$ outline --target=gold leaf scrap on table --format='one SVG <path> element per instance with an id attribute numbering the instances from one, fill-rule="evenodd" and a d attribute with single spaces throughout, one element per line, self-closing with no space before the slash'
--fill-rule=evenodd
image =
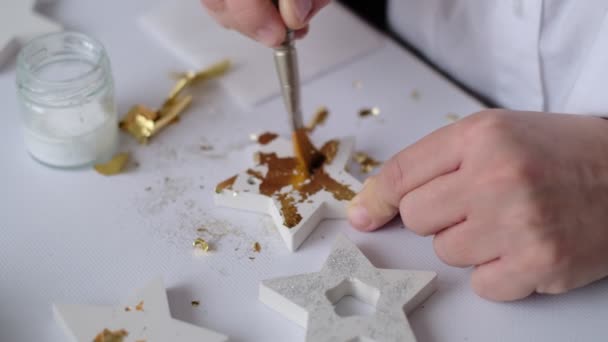
<path id="1" fill-rule="evenodd" d="M 94 165 L 94 169 L 99 173 L 106 176 L 110 176 L 119 174 L 123 172 L 128 162 L 130 157 L 128 153 L 119 153 L 106 163 Z"/>
<path id="2" fill-rule="evenodd" d="M 260 243 L 259 242 L 255 242 L 252 247 L 253 251 L 257 253 L 260 253 L 262 248 Z"/>
<path id="3" fill-rule="evenodd" d="M 124 131 L 130 134 L 142 144 L 148 143 L 150 138 L 156 135 L 169 125 L 178 121 L 181 115 L 191 104 L 193 100 L 193 95 L 181 95 L 185 90 L 203 81 L 221 76 L 229 70 L 231 64 L 229 60 L 224 60 L 204 70 L 197 72 L 189 72 L 177 74 L 178 80 L 159 110 L 155 110 L 140 104 L 133 106 L 120 123 L 120 128 Z"/>
<path id="4" fill-rule="evenodd" d="M 374 107 L 370 108 L 364 108 L 359 111 L 359 117 L 364 118 L 374 116 L 379 116 L 381 113 L 380 109 L 377 107 Z"/>
<path id="5" fill-rule="evenodd" d="M 449 121 L 453 123 L 454 122 L 458 121 L 460 118 L 461 117 L 457 114 L 453 113 L 449 113 L 445 115 L 445 118 Z"/>
<path id="6" fill-rule="evenodd" d="M 135 306 L 135 310 L 138 311 L 143 312 L 144 310 L 144 301 L 141 301 Z"/>
<path id="7" fill-rule="evenodd" d="M 110 331 L 109 329 L 105 329 L 94 338 L 93 342 L 123 342 L 126 336 L 127 337 L 128 336 L 128 332 L 124 329 L 115 331 Z"/>
<path id="8" fill-rule="evenodd" d="M 210 247 L 209 243 L 205 240 L 201 238 L 196 238 L 193 243 L 193 247 L 198 249 L 204 252 L 209 252 L 210 248 Z"/>
<path id="9" fill-rule="evenodd" d="M 329 111 L 327 107 L 323 106 L 319 108 L 318 108 L 310 122 L 307 124 L 306 128 L 308 132 L 312 132 L 319 126 L 324 124 L 328 118 L 329 116 Z"/>
<path id="10" fill-rule="evenodd" d="M 353 156 L 353 160 L 360 165 L 360 169 L 362 173 L 366 174 L 370 173 L 376 168 L 382 165 L 382 163 L 374 159 L 370 156 L 367 154 L 363 152 L 358 152 Z"/>
<path id="11" fill-rule="evenodd" d="M 259 171 L 250 169 L 246 171 L 248 175 L 259 181 L 259 194 L 276 199 L 280 206 L 280 210 L 286 227 L 293 228 L 301 222 L 302 217 L 298 211 L 297 205 L 308 201 L 310 197 L 321 191 L 326 191 L 332 194 L 334 198 L 340 201 L 350 201 L 356 194 L 349 187 L 335 180 L 326 172 L 324 166 L 332 163 L 339 147 L 339 140 L 330 140 L 320 150 L 325 158 L 324 164 L 307 174 L 296 157 L 280 157 L 275 153 L 268 153 L 258 152 L 255 159 L 258 166 L 265 166 L 267 170 L 265 174 Z M 238 176 L 238 175 L 221 182 L 216 188 L 216 192 L 220 193 L 224 190 L 231 190 Z"/>
<path id="12" fill-rule="evenodd" d="M 420 100 L 421 96 L 420 92 L 416 89 L 413 89 L 410 94 L 410 98 L 415 101 L 416 101 Z"/>

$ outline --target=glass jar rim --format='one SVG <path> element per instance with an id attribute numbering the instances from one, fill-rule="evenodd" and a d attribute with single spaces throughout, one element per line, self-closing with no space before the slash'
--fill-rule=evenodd
<path id="1" fill-rule="evenodd" d="M 64 100 L 83 99 L 100 90 L 111 77 L 109 69 L 109 61 L 104 46 L 97 40 L 85 34 L 71 31 L 65 31 L 42 35 L 31 40 L 21 49 L 17 58 L 17 86 L 21 93 L 32 101 L 46 103 L 43 96 L 48 95 L 45 89 L 53 89 L 57 92 L 63 92 Z M 67 52 L 70 41 L 77 44 L 71 47 L 84 48 L 80 51 L 73 50 L 90 63 L 90 68 L 69 78 L 56 80 L 45 78 L 37 73 L 37 68 L 50 58 L 56 57 L 58 52 Z"/>

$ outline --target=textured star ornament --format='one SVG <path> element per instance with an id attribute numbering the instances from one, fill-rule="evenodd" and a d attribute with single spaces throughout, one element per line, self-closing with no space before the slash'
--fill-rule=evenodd
<path id="1" fill-rule="evenodd" d="M 21 45 L 38 35 L 52 32 L 59 31 L 62 27 L 34 12 L 34 8 L 37 2 L 36 0 L 2 0 L 0 11 L 0 66 L 8 61 L 8 59 L 13 57 Z"/>
<path id="2" fill-rule="evenodd" d="M 73 341 L 82 342 L 106 342 L 110 341 L 115 342 L 189 342 L 194 341 L 217 342 L 227 341 L 227 336 L 171 318 L 166 292 L 161 279 L 154 281 L 122 305 L 115 307 L 104 307 L 77 305 L 54 304 L 55 317 L 66 333 Z"/>
<path id="3" fill-rule="evenodd" d="M 308 179 L 299 185 L 289 184 L 294 175 L 294 166 L 298 163 L 293 156 L 293 147 L 291 141 L 279 138 L 273 134 L 268 133 L 259 137 L 260 147 L 255 159 L 257 165 L 219 184 L 216 190 L 215 203 L 221 206 L 267 214 L 271 216 L 288 248 L 292 252 L 296 250 L 318 225 L 323 219 L 346 219 L 346 205 L 362 187 L 361 183 L 348 173 L 345 169 L 354 149 L 354 138 L 346 138 L 327 142 L 319 149 L 328 158 L 323 167 L 319 169 Z"/>
<path id="4" fill-rule="evenodd" d="M 436 273 L 432 272 L 385 269 L 376 269 L 353 243 L 341 235 L 337 240 L 321 272 L 267 280 L 261 283 L 259 291 L 259 299 L 264 303 L 293 321 L 307 329 L 306 341 L 325 342 L 334 341 L 341 342 L 364 341 L 386 342 L 391 341 L 417 341 L 405 316 L 435 291 Z M 342 317 L 335 312 L 334 304 L 344 297 L 351 295 L 375 307 L 375 313 L 369 316 L 356 316 Z"/>

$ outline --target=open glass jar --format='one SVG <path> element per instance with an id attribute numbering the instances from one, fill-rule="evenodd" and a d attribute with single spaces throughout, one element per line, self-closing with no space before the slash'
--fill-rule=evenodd
<path id="1" fill-rule="evenodd" d="M 80 33 L 62 32 L 39 37 L 31 41 L 23 48 L 18 57 L 17 74 L 18 97 L 20 101 L 25 143 L 30 154 L 37 160 L 47 165 L 64 168 L 72 168 L 85 166 L 108 159 L 113 155 L 117 147 L 118 137 L 117 115 L 114 98 L 114 86 L 110 63 L 103 46 L 93 39 Z"/>

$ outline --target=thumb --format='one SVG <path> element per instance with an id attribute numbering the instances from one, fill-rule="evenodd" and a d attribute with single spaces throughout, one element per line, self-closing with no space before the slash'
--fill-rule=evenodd
<path id="1" fill-rule="evenodd" d="M 372 231 L 382 226 L 396 216 L 399 211 L 398 205 L 389 202 L 383 194 L 387 193 L 383 190 L 381 175 L 370 177 L 365 183 L 363 189 L 350 203 L 348 209 L 348 216 L 349 220 L 354 227 L 363 231 Z"/>

